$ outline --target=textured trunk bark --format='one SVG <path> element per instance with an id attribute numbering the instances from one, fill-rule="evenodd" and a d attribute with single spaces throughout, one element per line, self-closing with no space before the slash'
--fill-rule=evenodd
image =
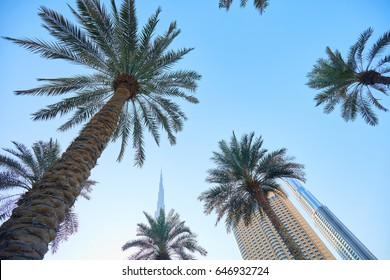
<path id="1" fill-rule="evenodd" d="M 157 256 L 156 259 L 157 260 L 171 260 L 171 256 L 170 258 L 169 254 L 161 254 Z"/>
<path id="2" fill-rule="evenodd" d="M 358 77 L 360 82 L 365 85 L 370 85 L 379 84 L 386 85 L 390 85 L 390 77 L 381 75 L 380 73 L 373 70 L 368 70 L 370 71 L 366 71 L 359 73 Z"/>
<path id="3" fill-rule="evenodd" d="M 97 160 L 108 143 L 117 125 L 119 115 L 124 104 L 134 93 L 125 85 L 119 85 L 112 97 L 81 131 L 79 135 L 71 144 L 58 161 L 45 173 L 40 181 L 35 184 L 32 189 L 25 194 L 13 211 L 11 217 L 0 227 L 0 259 L 42 259 L 48 250 L 48 245 L 55 237 L 60 224 L 65 219 L 65 214 L 74 203 L 81 190 L 81 185 L 90 175 L 90 171 L 95 167 Z"/>
<path id="4" fill-rule="evenodd" d="M 390 85 L 390 77 L 384 76 L 381 75 L 381 76 L 377 78 L 376 83 L 387 85 Z"/>
<path id="5" fill-rule="evenodd" d="M 295 242 L 289 233 L 286 228 L 281 222 L 279 218 L 272 208 L 270 204 L 264 195 L 258 187 L 255 187 L 254 190 L 255 197 L 258 204 L 264 211 L 268 217 L 278 233 L 290 252 L 296 260 L 305 260 L 305 258 L 302 254 L 300 249 Z"/>

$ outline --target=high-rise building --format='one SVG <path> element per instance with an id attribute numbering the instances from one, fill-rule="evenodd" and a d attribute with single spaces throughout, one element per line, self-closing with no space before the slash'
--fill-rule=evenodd
<path id="1" fill-rule="evenodd" d="M 248 260 L 254 259 L 275 260 L 294 259 L 290 253 L 269 219 L 266 214 L 262 215 L 256 209 L 256 214 L 251 223 L 246 227 L 242 220 L 233 228 L 233 232 L 243 259 Z M 287 229 L 301 250 L 306 259 L 312 260 L 335 259 L 333 255 L 288 198 L 284 198 L 275 194 L 271 194 L 268 198 L 273 209 L 283 224 Z"/>
<path id="2" fill-rule="evenodd" d="M 287 180 L 283 180 L 287 187 L 310 216 L 313 220 L 315 224 L 321 232 L 338 253 L 342 259 L 351 260 L 373 260 L 377 259 L 362 243 L 327 207 L 323 205 L 306 189 L 296 180 L 291 179 Z"/>
<path id="3" fill-rule="evenodd" d="M 163 182 L 162 171 L 160 174 L 160 179 L 158 195 L 157 205 L 157 209 L 155 213 L 155 218 L 159 218 L 158 217 L 160 213 L 160 209 L 165 209 L 164 198 L 164 193 Z"/>

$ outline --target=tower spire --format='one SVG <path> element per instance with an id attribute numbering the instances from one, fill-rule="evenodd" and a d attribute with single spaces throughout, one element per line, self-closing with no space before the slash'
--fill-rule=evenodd
<path id="1" fill-rule="evenodd" d="M 155 217 L 156 219 L 158 218 L 160 213 L 160 209 L 165 209 L 164 199 L 164 195 L 163 180 L 162 172 L 161 170 L 160 177 L 159 189 L 158 194 L 157 209 L 155 213 Z"/>

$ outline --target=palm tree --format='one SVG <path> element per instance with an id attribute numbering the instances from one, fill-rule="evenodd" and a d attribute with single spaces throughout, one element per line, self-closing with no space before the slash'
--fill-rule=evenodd
<path id="1" fill-rule="evenodd" d="M 40 141 L 33 143 L 31 151 L 24 145 L 14 141 L 12 142 L 16 149 L 3 148 L 3 150 L 12 155 L 13 157 L 5 155 L 0 155 L 0 191 L 11 191 L 11 194 L 4 193 L 0 198 L 0 222 L 4 221 L 10 217 L 12 210 L 16 207 L 19 200 L 27 191 L 31 190 L 33 184 L 39 180 L 47 169 L 59 158 L 61 154 L 58 142 L 51 139 L 48 142 Z M 69 236 L 77 232 L 79 227 L 77 216 L 74 212 L 74 206 L 66 212 L 65 220 L 61 223 L 55 239 L 49 245 L 53 254 L 56 253 L 61 243 L 68 240 Z M 90 199 L 89 192 L 91 192 L 91 187 L 96 184 L 96 181 L 88 180 L 82 184 L 81 196 L 89 200 Z"/>
<path id="2" fill-rule="evenodd" d="M 315 89 L 322 89 L 323 91 L 315 96 L 316 106 L 324 104 L 324 112 L 328 113 L 332 112 L 337 104 L 341 104 L 341 114 L 345 121 L 354 120 L 359 113 L 367 123 L 374 126 L 378 124 L 378 119 L 371 106 L 383 111 L 389 111 L 381 103 L 381 99 L 374 96 L 374 93 L 382 93 L 387 96 L 390 85 L 390 77 L 384 75 L 390 73 L 390 55 L 386 55 L 379 60 L 379 56 L 390 42 L 390 31 L 386 32 L 374 43 L 369 51 L 364 56 L 363 53 L 367 42 L 373 33 L 373 29 L 368 27 L 360 36 L 357 42 L 350 48 L 347 60 L 343 59 L 339 51 L 337 50 L 333 52 L 329 47 L 325 48 L 329 59 L 319 59 L 313 67 L 312 71 L 308 73 L 308 86 Z"/>
<path id="3" fill-rule="evenodd" d="M 197 252 L 203 256 L 207 255 L 207 251 L 197 244 L 196 238 L 197 236 L 180 220 L 179 215 L 172 210 L 171 210 L 166 217 L 164 209 L 160 209 L 159 217 L 155 218 L 144 212 L 148 222 L 148 225 L 140 223 L 138 224 L 137 235 L 141 237 L 140 239 L 136 239 L 128 242 L 122 246 L 122 250 L 124 251 L 130 248 L 138 248 L 137 252 L 128 258 L 132 260 L 170 260 L 174 259 L 189 260 L 194 259 L 193 255 L 187 252 L 188 251 L 192 253 Z"/>
<path id="4" fill-rule="evenodd" d="M 199 102 L 194 96 L 188 95 L 185 91 L 195 92 L 200 75 L 193 71 L 172 69 L 173 65 L 190 52 L 193 48 L 182 48 L 175 51 L 168 48 L 171 43 L 180 33 L 174 21 L 163 35 L 155 35 L 160 8 L 152 15 L 142 29 L 138 29 L 134 0 L 122 0 L 121 6 L 117 7 L 114 0 L 111 0 L 111 13 L 97 0 L 76 0 L 78 11 L 70 8 L 80 25 L 75 25 L 58 13 L 45 7 L 41 7 L 39 15 L 44 22 L 43 26 L 55 38 L 54 42 L 36 39 L 23 39 L 5 38 L 23 47 L 48 59 L 61 59 L 92 68 L 93 73 L 64 78 L 38 79 L 46 84 L 36 88 L 15 92 L 24 95 L 59 95 L 74 92 L 74 96 L 65 99 L 35 113 L 34 120 L 42 120 L 51 119 L 58 115 L 62 115 L 74 110 L 74 114 L 59 130 L 66 130 L 85 121 L 89 121 L 61 157 L 24 196 L 8 221 L 4 223 L 0 229 L 0 259 L 42 259 L 55 235 L 68 210 L 74 203 L 81 190 L 81 183 L 87 179 L 109 141 L 120 139 L 121 145 L 118 160 L 122 159 L 128 142 L 131 141 L 135 152 L 135 165 L 142 166 L 145 159 L 144 144 L 144 126 L 149 131 L 157 144 L 160 140 L 160 128 L 166 131 L 170 143 L 175 144 L 176 140 L 175 133 L 181 131 L 186 117 L 172 98 L 181 98 L 192 103 Z"/>
<path id="5" fill-rule="evenodd" d="M 242 220 L 247 227 L 251 222 L 258 208 L 261 214 L 266 214 L 295 259 L 304 259 L 300 250 L 272 208 L 267 198 L 268 194 L 272 193 L 285 197 L 286 195 L 277 180 L 283 178 L 293 178 L 304 181 L 303 165 L 294 162 L 294 158 L 286 155 L 287 150 L 283 148 L 269 153 L 266 149 L 262 148 L 263 142 L 262 137 L 254 138 L 254 132 L 243 135 L 239 142 L 234 133 L 229 144 L 223 140 L 219 141 L 219 152 L 214 152 L 211 160 L 215 163 L 216 167 L 208 170 L 208 176 L 206 182 L 218 185 L 200 194 L 199 200 L 204 202 L 204 211 L 208 216 L 214 209 L 217 215 L 216 225 L 226 215 L 225 224 L 228 233 Z"/>
<path id="6" fill-rule="evenodd" d="M 269 4 L 267 0 L 254 0 L 254 3 L 253 3 L 256 9 L 262 14 L 264 13 L 265 9 Z M 234 0 L 219 0 L 219 8 L 223 8 L 227 10 L 229 10 L 230 7 L 233 1 Z M 241 0 L 240 6 L 243 7 L 245 7 L 247 3 L 247 0 Z"/>

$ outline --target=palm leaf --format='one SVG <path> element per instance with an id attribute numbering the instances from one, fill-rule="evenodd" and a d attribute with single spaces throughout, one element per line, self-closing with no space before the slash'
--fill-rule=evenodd
<path id="1" fill-rule="evenodd" d="M 375 98 L 373 94 L 371 92 L 369 88 L 367 88 L 367 96 L 369 100 L 377 109 L 387 112 L 389 110 L 383 106 L 379 101 L 379 99 Z"/>
<path id="2" fill-rule="evenodd" d="M 12 195 L 5 194 L 0 197 L 0 222 L 2 222 L 9 218 L 11 214 L 13 209 L 15 208 L 20 197 L 20 194 L 16 194 Z M 0 183 L 1 185 L 1 180 Z"/>
<path id="3" fill-rule="evenodd" d="M 78 230 L 79 225 L 77 215 L 71 210 L 66 213 L 64 222 L 62 222 L 55 238 L 50 244 L 52 254 L 58 253 L 57 252 L 61 243 L 66 242 L 71 235 L 75 234 Z"/>
<path id="4" fill-rule="evenodd" d="M 27 90 L 22 90 L 14 91 L 18 95 L 43 95 L 52 96 L 65 94 L 74 91 L 79 91 L 91 87 L 91 85 L 100 85 L 100 77 L 97 75 L 93 75 L 89 76 L 85 75 L 79 75 L 74 77 L 68 78 L 46 79 L 38 79 L 38 81 L 48 82 L 43 86 Z"/>
<path id="5" fill-rule="evenodd" d="M 133 126 L 132 131 L 133 143 L 133 147 L 135 150 L 135 158 L 134 156 L 135 165 L 139 166 L 143 166 L 142 165 L 145 159 L 145 152 L 143 147 L 144 145 L 143 131 L 141 121 L 138 110 L 133 102 L 133 111 L 132 109 L 133 115 Z M 122 159 L 118 156 L 118 160 Z"/>
<path id="6" fill-rule="evenodd" d="M 373 33 L 373 29 L 371 28 L 366 29 L 368 30 L 363 31 L 363 32 L 358 39 L 357 43 L 356 44 L 357 51 L 356 52 L 356 59 L 357 61 L 360 65 L 360 69 L 363 69 L 363 56 L 362 54 L 364 50 L 366 44 L 369 39 Z"/>
<path id="7" fill-rule="evenodd" d="M 134 0 L 124 0 L 121 5 L 119 21 L 116 25 L 115 32 L 117 37 L 122 39 L 120 46 L 121 68 L 122 72 L 130 72 L 130 66 L 127 62 L 132 60 L 134 54 L 138 44 L 139 40 L 137 34 L 138 24 L 137 19 L 135 15 L 136 11 L 134 3 Z"/>
<path id="8" fill-rule="evenodd" d="M 367 58 L 368 63 L 367 64 L 366 70 L 367 72 L 370 68 L 370 66 L 375 57 L 383 51 L 385 47 L 389 45 L 390 43 L 390 31 L 386 32 L 378 39 L 376 43 L 375 42 L 368 53 Z"/>
<path id="9" fill-rule="evenodd" d="M 99 1 L 93 0 L 95 1 L 78 1 L 77 4 L 80 14 L 71 7 L 69 6 L 72 12 L 85 29 L 90 37 L 99 47 L 106 57 L 110 58 L 110 62 L 113 68 L 119 70 L 120 68 L 118 60 L 116 58 L 117 56 L 115 52 L 119 50 L 119 44 L 116 39 L 116 37 L 112 32 L 114 29 L 114 24 L 110 14 L 107 11 L 104 6 L 99 4 Z"/>
<path id="10" fill-rule="evenodd" d="M 374 126 L 378 124 L 378 119 L 374 112 L 372 110 L 369 104 L 369 101 L 365 98 L 361 96 L 360 97 L 358 100 L 359 111 L 366 122 L 371 125 Z"/>
<path id="11" fill-rule="evenodd" d="M 113 136 L 113 140 L 114 140 L 119 137 L 121 137 L 121 148 L 118 157 L 117 161 L 121 161 L 124 155 L 125 149 L 127 145 L 128 141 L 130 135 L 132 130 L 131 125 L 133 122 L 133 116 L 129 117 L 129 112 L 127 108 L 128 104 L 127 104 L 119 118 L 118 126 L 116 132 Z"/>
<path id="12" fill-rule="evenodd" d="M 66 19 L 60 14 L 48 8 L 41 6 L 39 15 L 45 23 L 43 27 L 48 30 L 51 35 L 64 45 L 64 47 L 73 53 L 77 54 L 84 62 L 83 64 L 95 69 L 101 69 L 106 68 L 107 65 L 105 61 L 105 57 L 97 46 L 95 42 L 90 39 L 85 32 Z"/>

